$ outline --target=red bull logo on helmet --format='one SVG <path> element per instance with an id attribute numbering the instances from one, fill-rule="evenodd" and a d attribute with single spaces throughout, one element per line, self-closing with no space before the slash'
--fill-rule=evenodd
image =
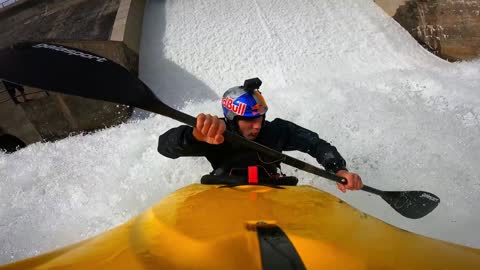
<path id="1" fill-rule="evenodd" d="M 263 105 L 261 104 L 256 104 L 256 105 L 252 107 L 252 114 L 255 115 L 260 114 L 264 114 L 266 110 L 265 109 Z"/>
<path id="2" fill-rule="evenodd" d="M 247 104 L 240 102 L 238 102 L 238 105 L 233 104 L 234 100 L 232 98 L 228 97 L 223 99 L 222 100 L 222 104 L 224 107 L 238 115 L 243 116 L 245 112 Z"/>

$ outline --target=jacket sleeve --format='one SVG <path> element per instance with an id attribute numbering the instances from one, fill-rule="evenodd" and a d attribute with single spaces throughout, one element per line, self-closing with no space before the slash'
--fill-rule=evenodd
<path id="1" fill-rule="evenodd" d="M 159 153 L 167 157 L 175 159 L 182 156 L 204 156 L 208 150 L 209 144 L 202 142 L 197 141 L 193 136 L 193 128 L 189 126 L 183 125 L 176 128 L 172 128 L 163 134 L 159 137 L 158 150 Z"/>
<path id="2" fill-rule="evenodd" d="M 328 171 L 332 173 L 335 173 L 340 170 L 347 170 L 345 161 L 335 147 L 324 140 L 320 139 L 317 133 L 314 132 L 299 126 L 291 122 L 277 118 L 272 122 L 277 122 L 282 128 L 282 135 L 286 137 L 283 143 L 283 150 L 287 151 L 296 150 L 307 153 L 313 157 Z"/>

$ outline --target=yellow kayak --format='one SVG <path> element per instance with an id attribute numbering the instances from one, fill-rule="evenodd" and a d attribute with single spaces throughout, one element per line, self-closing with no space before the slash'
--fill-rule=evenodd
<path id="1" fill-rule="evenodd" d="M 233 186 L 192 184 L 171 194 L 149 209 L 125 224 L 85 241 L 42 255 L 0 267 L 1 270 L 14 269 L 305 269 L 480 269 L 480 250 L 466 247 L 422 236 L 394 227 L 355 209 L 334 196 L 310 186 L 285 186 L 277 187 L 254 185 Z"/>

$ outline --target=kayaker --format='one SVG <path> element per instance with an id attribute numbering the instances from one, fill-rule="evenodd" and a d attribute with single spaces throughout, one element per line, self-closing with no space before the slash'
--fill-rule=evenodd
<path id="1" fill-rule="evenodd" d="M 246 168 L 250 166 L 258 166 L 260 171 L 271 177 L 279 177 L 280 160 L 274 160 L 255 151 L 230 143 L 224 143 L 223 132 L 227 130 L 237 133 L 248 139 L 259 143 L 280 152 L 285 151 L 298 150 L 309 154 L 313 157 L 328 171 L 348 180 L 348 185 L 336 184 L 343 193 L 347 190 L 359 190 L 363 185 L 360 176 L 347 170 L 345 161 L 334 146 L 319 138 L 318 134 L 288 121 L 278 118 L 270 122 L 266 120 L 267 105 L 259 89 L 261 82 L 258 78 L 246 80 L 244 85 L 231 88 L 224 93 L 222 103 L 224 118 L 202 113 L 197 116 L 197 124 L 195 128 L 185 125 L 170 129 L 159 137 L 158 152 L 163 155 L 170 158 L 176 158 L 184 156 L 205 156 L 212 166 L 214 175 L 242 174 L 246 172 Z"/>

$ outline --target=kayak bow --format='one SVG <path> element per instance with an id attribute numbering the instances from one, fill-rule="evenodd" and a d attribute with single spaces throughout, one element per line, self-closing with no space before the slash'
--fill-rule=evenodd
<path id="1" fill-rule="evenodd" d="M 192 184 L 173 193 L 148 210 L 123 225 L 87 240 L 50 253 L 1 267 L 0 270 L 35 269 L 420 269 L 477 269 L 480 265 L 480 250 L 461 246 L 415 234 L 392 226 L 357 210 L 330 194 L 309 186 L 235 186 Z"/>

